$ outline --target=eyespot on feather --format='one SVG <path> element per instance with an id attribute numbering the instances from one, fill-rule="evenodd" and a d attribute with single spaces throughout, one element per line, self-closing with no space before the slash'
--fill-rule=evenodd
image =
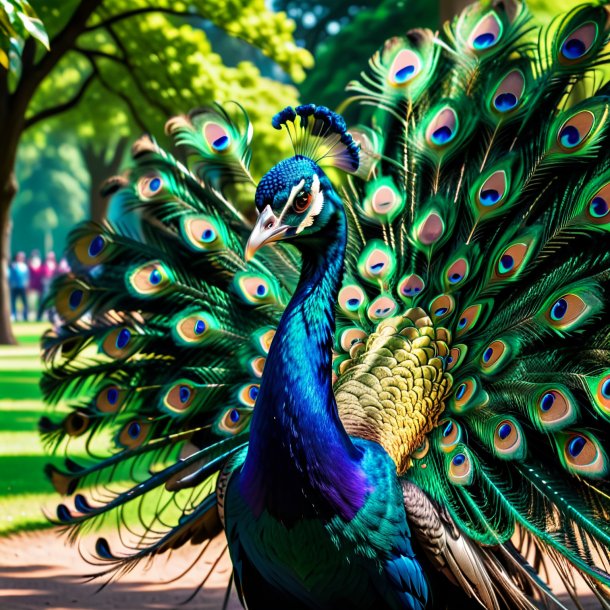
<path id="1" fill-rule="evenodd" d="M 141 177 L 137 182 L 137 189 L 140 199 L 149 200 L 158 196 L 163 192 L 164 182 L 162 177 L 157 174 L 151 174 Z"/>
<path id="2" fill-rule="evenodd" d="M 74 254 L 79 263 L 88 267 L 100 264 L 107 260 L 110 254 L 110 242 L 108 237 L 98 234 L 89 234 L 78 239 L 75 243 L 73 249 Z"/>
<path id="3" fill-rule="evenodd" d="M 598 440 L 594 437 L 592 433 L 578 430 L 562 432 L 558 435 L 563 451 L 563 460 L 566 468 L 572 472 L 582 476 L 594 478 L 602 478 L 606 476 L 608 472 L 608 459 L 606 453 Z"/>
<path id="4" fill-rule="evenodd" d="M 136 347 L 136 342 L 134 338 L 132 329 L 125 327 L 120 327 L 112 330 L 107 334 L 102 343 L 101 350 L 108 356 L 112 358 L 120 359 L 128 357 L 133 352 Z"/>
<path id="5" fill-rule="evenodd" d="M 252 305 L 275 303 L 279 303 L 279 287 L 276 281 L 269 276 L 254 273 L 244 272 L 239 272 L 234 276 L 233 285 L 237 293 L 245 303 Z"/>
<path id="6" fill-rule="evenodd" d="M 276 329 L 272 327 L 264 327 L 255 331 L 252 337 L 254 344 L 257 350 L 262 354 L 266 356 L 269 352 L 270 347 L 276 333 Z"/>
<path id="7" fill-rule="evenodd" d="M 391 297 L 385 294 L 383 294 L 372 301 L 367 311 L 367 315 L 371 321 L 376 321 L 390 317 L 395 314 L 398 306 L 395 300 Z"/>
<path id="8" fill-rule="evenodd" d="M 502 340 L 493 340 L 482 352 L 480 362 L 481 368 L 483 372 L 489 374 L 494 373 L 506 362 L 510 355 L 511 351 L 508 344 Z"/>
<path id="9" fill-rule="evenodd" d="M 147 439 L 151 428 L 150 423 L 134 420 L 125 425 L 118 435 L 117 443 L 124 448 L 134 449 L 142 445 Z"/>
<path id="10" fill-rule="evenodd" d="M 475 327 L 482 313 L 482 305 L 476 304 L 466 308 L 459 317 L 456 326 L 456 337 L 459 337 L 471 330 Z"/>
<path id="11" fill-rule="evenodd" d="M 596 225 L 602 225 L 610 223 L 610 182 L 601 188 L 591 199 L 585 211 L 586 216 L 589 221 Z"/>
<path id="12" fill-rule="evenodd" d="M 445 279 L 445 286 L 449 289 L 462 283 L 467 278 L 469 270 L 469 266 L 468 261 L 464 258 L 459 258 L 449 266 L 445 272 L 444 281 Z"/>
<path id="13" fill-rule="evenodd" d="M 497 260 L 491 280 L 493 281 L 501 280 L 513 277 L 519 272 L 528 254 L 532 243 L 514 243 L 503 251 Z"/>
<path id="14" fill-rule="evenodd" d="M 568 153 L 579 149 L 587 139 L 592 130 L 595 123 L 595 115 L 591 112 L 587 110 L 582 110 L 566 120 L 560 128 L 557 135 L 557 143 L 561 151 Z"/>
<path id="15" fill-rule="evenodd" d="M 151 262 L 140 265 L 127 271 L 126 276 L 126 285 L 130 292 L 136 296 L 144 298 L 150 298 L 165 293 L 172 285 L 173 275 L 169 269 L 160 261 L 151 261 Z"/>
<path id="16" fill-rule="evenodd" d="M 359 257 L 358 264 L 358 269 L 361 277 L 370 283 L 378 286 L 379 280 L 384 281 L 390 278 L 393 274 L 395 270 L 396 264 L 395 256 L 391 249 L 381 240 L 376 239 L 370 241 Z"/>
<path id="17" fill-rule="evenodd" d="M 406 301 L 419 295 L 425 289 L 425 284 L 422 278 L 416 274 L 411 274 L 403 277 L 399 282 L 397 286 L 397 292 L 400 298 L 404 301 Z"/>
<path id="18" fill-rule="evenodd" d="M 456 485 L 467 485 L 471 484 L 474 476 L 472 460 L 468 451 L 463 445 L 459 445 L 454 453 L 448 457 L 448 476 L 450 481 Z"/>
<path id="19" fill-rule="evenodd" d="M 460 425 L 453 419 L 443 419 L 438 426 L 438 445 L 444 453 L 451 452 L 462 439 L 462 430 Z"/>
<path id="20" fill-rule="evenodd" d="M 367 299 L 363 289 L 355 283 L 348 283 L 343 286 L 340 291 L 338 297 L 338 302 L 341 309 L 345 315 L 354 318 L 358 318 L 358 311 L 367 304 Z"/>
<path id="21" fill-rule="evenodd" d="M 249 367 L 255 377 L 260 378 L 262 377 L 263 372 L 266 360 L 266 358 L 260 356 L 252 359 L 249 363 Z"/>
<path id="22" fill-rule="evenodd" d="M 525 86 L 525 79 L 521 70 L 513 70 L 506 75 L 499 84 L 493 96 L 492 103 L 492 111 L 504 114 L 510 113 L 519 107 Z"/>
<path id="23" fill-rule="evenodd" d="M 456 412 L 461 412 L 476 392 L 477 388 L 477 384 L 476 379 L 472 378 L 467 378 L 456 387 L 453 396 L 453 407 Z"/>
<path id="24" fill-rule="evenodd" d="M 606 419 L 610 419 L 610 370 L 607 369 L 599 375 L 593 375 L 585 377 L 586 387 L 590 398 L 597 412 Z"/>
<path id="25" fill-rule="evenodd" d="M 254 407 L 259 391 L 259 384 L 244 384 L 238 391 L 238 399 L 241 404 L 247 407 Z"/>
<path id="26" fill-rule="evenodd" d="M 344 352 L 348 352 L 356 343 L 362 343 L 368 335 L 361 329 L 355 326 L 346 328 L 340 331 L 339 338 L 339 345 Z"/>
<path id="27" fill-rule="evenodd" d="M 468 40 L 469 47 L 477 53 L 484 53 L 496 45 L 499 41 L 502 34 L 503 26 L 496 13 L 493 11 L 482 17 L 474 28 Z"/>
<path id="28" fill-rule="evenodd" d="M 610 415 L 610 374 L 603 377 L 598 384 L 596 393 L 597 399 L 599 405 L 603 410 L 606 414 Z"/>
<path id="29" fill-rule="evenodd" d="M 526 450 L 526 445 L 521 427 L 515 419 L 505 419 L 496 425 L 493 435 L 493 443 L 497 456 L 503 459 L 521 459 L 525 456 Z"/>
<path id="30" fill-rule="evenodd" d="M 449 371 L 455 368 L 461 364 L 465 357 L 467 352 L 467 346 L 463 345 L 454 345 L 451 349 L 448 355 L 445 360 L 446 370 Z"/>
<path id="31" fill-rule="evenodd" d="M 459 414 L 476 409 L 484 406 L 488 403 L 489 399 L 487 392 L 483 390 L 477 378 L 475 377 L 466 377 L 456 385 L 449 404 L 451 411 Z"/>
<path id="32" fill-rule="evenodd" d="M 221 250 L 226 248 L 226 230 L 221 224 L 210 216 L 202 215 L 195 216 L 185 216 L 181 219 L 180 224 L 181 234 L 187 245 L 191 250 L 199 252 L 211 252 Z"/>
<path id="33" fill-rule="evenodd" d="M 535 405 L 535 415 L 534 422 L 539 429 L 547 431 L 556 431 L 574 422 L 577 418 L 577 411 L 575 399 L 567 389 L 553 386 L 547 386 L 536 396 Z"/>
<path id="34" fill-rule="evenodd" d="M 399 88 L 406 86 L 411 81 L 421 72 L 421 59 L 417 53 L 409 49 L 402 49 L 395 57 L 388 71 L 388 82 L 393 86 Z"/>
<path id="35" fill-rule="evenodd" d="M 430 304 L 429 309 L 432 319 L 436 321 L 446 318 L 455 310 L 455 300 L 449 295 L 440 295 L 433 300 Z"/>
<path id="36" fill-rule="evenodd" d="M 179 380 L 170 386 L 166 392 L 163 401 L 164 406 L 173 413 L 182 413 L 190 408 L 197 394 L 197 388 L 188 380 Z"/>
<path id="37" fill-rule="evenodd" d="M 243 431 L 247 426 L 251 418 L 251 409 L 239 408 L 232 407 L 227 409 L 220 417 L 217 421 L 215 428 L 216 432 L 224 436 L 227 435 L 235 435 Z"/>
<path id="38" fill-rule="evenodd" d="M 185 314 L 179 314 L 171 320 L 171 331 L 173 339 L 180 345 L 189 346 L 197 346 L 209 340 L 215 333 L 219 329 L 217 320 L 209 312 L 197 311 L 191 311 Z"/>
<path id="39" fill-rule="evenodd" d="M 77 437 L 85 433 L 89 428 L 91 421 L 90 416 L 81 411 L 75 411 L 67 416 L 64 421 L 64 431 L 70 436 Z"/>
<path id="40" fill-rule="evenodd" d="M 79 318 L 87 309 L 89 302 L 89 291 L 87 286 L 77 281 L 68 284 L 59 290 L 55 300 L 55 307 L 60 317 L 66 322 L 70 322 Z"/>
<path id="41" fill-rule="evenodd" d="M 73 494 L 77 487 L 79 482 L 79 477 L 70 475 L 59 471 L 56 467 L 51 464 L 47 464 L 44 470 L 45 474 L 57 492 L 62 495 L 69 495 Z"/>
<path id="42" fill-rule="evenodd" d="M 445 228 L 442 218 L 435 212 L 430 212 L 419 225 L 416 232 L 416 236 L 419 242 L 425 246 L 429 246 L 437 242 L 443 235 Z"/>
<path id="43" fill-rule="evenodd" d="M 567 36 L 561 45 L 559 57 L 560 61 L 565 64 L 572 64 L 577 63 L 584 59 L 588 54 L 596 41 L 598 34 L 598 27 L 596 23 L 589 21 L 580 26 Z"/>
<path id="44" fill-rule="evenodd" d="M 402 202 L 402 198 L 396 191 L 396 190 L 384 185 L 378 188 L 371 199 L 371 207 L 376 216 L 388 220 L 392 219 L 400 210 Z"/>
<path id="45" fill-rule="evenodd" d="M 450 106 L 445 106 L 439 110 L 430 122 L 426 131 L 426 139 L 429 144 L 436 148 L 442 148 L 449 144 L 455 138 L 459 125 L 458 118 L 456 113 Z"/>
<path id="46" fill-rule="evenodd" d="M 589 309 L 586 302 L 578 295 L 573 293 L 564 295 L 555 300 L 547 309 L 544 315 L 547 324 L 554 328 L 561 330 L 568 330 L 576 326 L 583 316 Z"/>
<path id="47" fill-rule="evenodd" d="M 222 154 L 228 152 L 231 148 L 232 143 L 230 134 L 226 128 L 219 123 L 212 121 L 208 121 L 202 125 L 202 133 L 211 151 L 215 153 Z"/>
<path id="48" fill-rule="evenodd" d="M 365 213 L 368 217 L 381 223 L 390 223 L 401 212 L 404 207 L 404 197 L 396 188 L 391 179 L 385 178 L 381 178 L 367 185 L 366 196 L 364 202 L 364 209 Z"/>
<path id="49" fill-rule="evenodd" d="M 100 411 L 106 413 L 115 413 L 119 411 L 123 404 L 127 394 L 125 390 L 115 385 L 109 385 L 101 390 L 96 397 L 96 408 Z"/>
<path id="50" fill-rule="evenodd" d="M 478 204 L 483 212 L 496 209 L 501 205 L 506 194 L 506 173 L 502 170 L 498 170 L 491 175 L 483 184 L 479 190 L 478 195 Z"/>

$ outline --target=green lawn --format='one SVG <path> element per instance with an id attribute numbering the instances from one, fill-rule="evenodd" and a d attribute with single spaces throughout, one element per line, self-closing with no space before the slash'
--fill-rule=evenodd
<path id="1" fill-rule="evenodd" d="M 18 323 L 13 326 L 19 341 L 19 346 L 0 346 L 0 536 L 21 529 L 31 529 L 48 525 L 41 508 L 44 504 L 51 508 L 58 497 L 43 473 L 44 464 L 49 461 L 41 444 L 37 429 L 37 422 L 45 411 L 38 386 L 41 370 L 39 338 L 48 325 L 43 323 Z"/>
<path id="2" fill-rule="evenodd" d="M 14 324 L 14 329 L 20 344 L 16 346 L 0 346 L 0 455 L 0 536 L 18 531 L 51 526 L 42 509 L 54 517 L 56 507 L 62 500 L 45 476 L 43 470 L 46 463 L 54 462 L 63 470 L 63 457 L 54 458 L 46 454 L 38 433 L 38 421 L 48 410 L 42 403 L 39 383 L 42 367 L 40 357 L 39 338 L 48 325 L 35 323 Z M 135 522 L 152 523 L 158 508 L 158 502 L 165 493 L 164 486 L 148 495 L 143 507 L 137 502 L 128 504 L 122 516 Z M 128 463 L 114 471 L 113 481 L 119 485 L 131 479 L 133 464 Z M 182 511 L 170 503 L 164 510 L 163 518 L 176 523 Z M 102 528 L 114 528 L 117 524 L 111 520 L 97 525 Z M 211 491 L 215 485 L 215 476 L 208 481 Z M 73 447 L 75 458 L 79 455 L 78 449 Z"/>

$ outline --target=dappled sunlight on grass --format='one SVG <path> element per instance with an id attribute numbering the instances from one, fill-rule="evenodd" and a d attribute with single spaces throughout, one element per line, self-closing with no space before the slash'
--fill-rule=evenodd
<path id="1" fill-rule="evenodd" d="M 41 527 L 49 524 L 41 511 L 43 505 L 51 507 L 57 496 L 52 486 L 43 473 L 44 464 L 50 460 L 45 454 L 37 429 L 38 421 L 45 411 L 38 385 L 42 368 L 39 344 L 41 334 L 49 327 L 47 323 L 20 323 L 13 326 L 20 345 L 0 347 L 0 470 L 1 474 L 0 491 L 0 534 Z"/>

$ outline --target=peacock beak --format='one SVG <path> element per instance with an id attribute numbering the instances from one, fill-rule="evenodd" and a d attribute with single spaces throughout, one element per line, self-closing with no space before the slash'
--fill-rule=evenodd
<path id="1" fill-rule="evenodd" d="M 245 249 L 244 258 L 246 262 L 252 259 L 256 252 L 265 245 L 272 242 L 281 240 L 291 227 L 280 223 L 279 219 L 275 216 L 270 206 L 268 204 L 259 216 L 256 224 L 249 238 Z"/>

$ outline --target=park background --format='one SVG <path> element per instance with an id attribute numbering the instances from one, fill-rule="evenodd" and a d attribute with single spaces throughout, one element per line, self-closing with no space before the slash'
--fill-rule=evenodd
<path id="1" fill-rule="evenodd" d="M 36 573 L 26 567 L 48 561 L 49 551 L 43 540 L 22 532 L 49 528 L 42 508 L 51 509 L 57 498 L 42 469 L 49 460 L 39 440 L 36 424 L 45 411 L 38 387 L 41 369 L 39 341 L 49 322 L 36 322 L 36 294 L 29 293 L 30 321 L 13 321 L 10 308 L 9 262 L 17 252 L 39 251 L 43 261 L 51 251 L 60 259 L 69 232 L 80 220 L 105 218 L 108 201 L 99 193 L 104 180 L 129 166 L 130 145 L 145 132 L 165 146 L 164 124 L 169 117 L 218 101 L 237 100 L 245 107 L 254 125 L 253 172 L 255 178 L 288 153 L 286 138 L 277 137 L 269 122 L 273 114 L 286 105 L 311 102 L 336 108 L 344 98 L 344 86 L 359 75 L 371 54 L 389 37 L 415 27 L 441 28 L 441 23 L 468 3 L 463 0 L 55 0 L 0 0 L 0 337 L 0 554 L 14 572 L 0 568 L 0 608 L 61 607 L 54 601 L 65 595 L 59 584 L 52 592 L 35 586 Z M 529 0 L 528 5 L 537 20 L 544 21 L 578 3 L 574 0 Z M 250 194 L 242 192 L 238 202 L 247 212 L 253 210 Z M 62 557 L 53 557 L 60 567 L 55 582 L 62 582 L 61 570 L 72 570 Z M 74 600 L 65 607 L 92 607 Z M 169 607 L 165 601 L 156 606 L 154 600 L 142 607 Z M 181 601 L 178 592 L 171 600 Z"/>

